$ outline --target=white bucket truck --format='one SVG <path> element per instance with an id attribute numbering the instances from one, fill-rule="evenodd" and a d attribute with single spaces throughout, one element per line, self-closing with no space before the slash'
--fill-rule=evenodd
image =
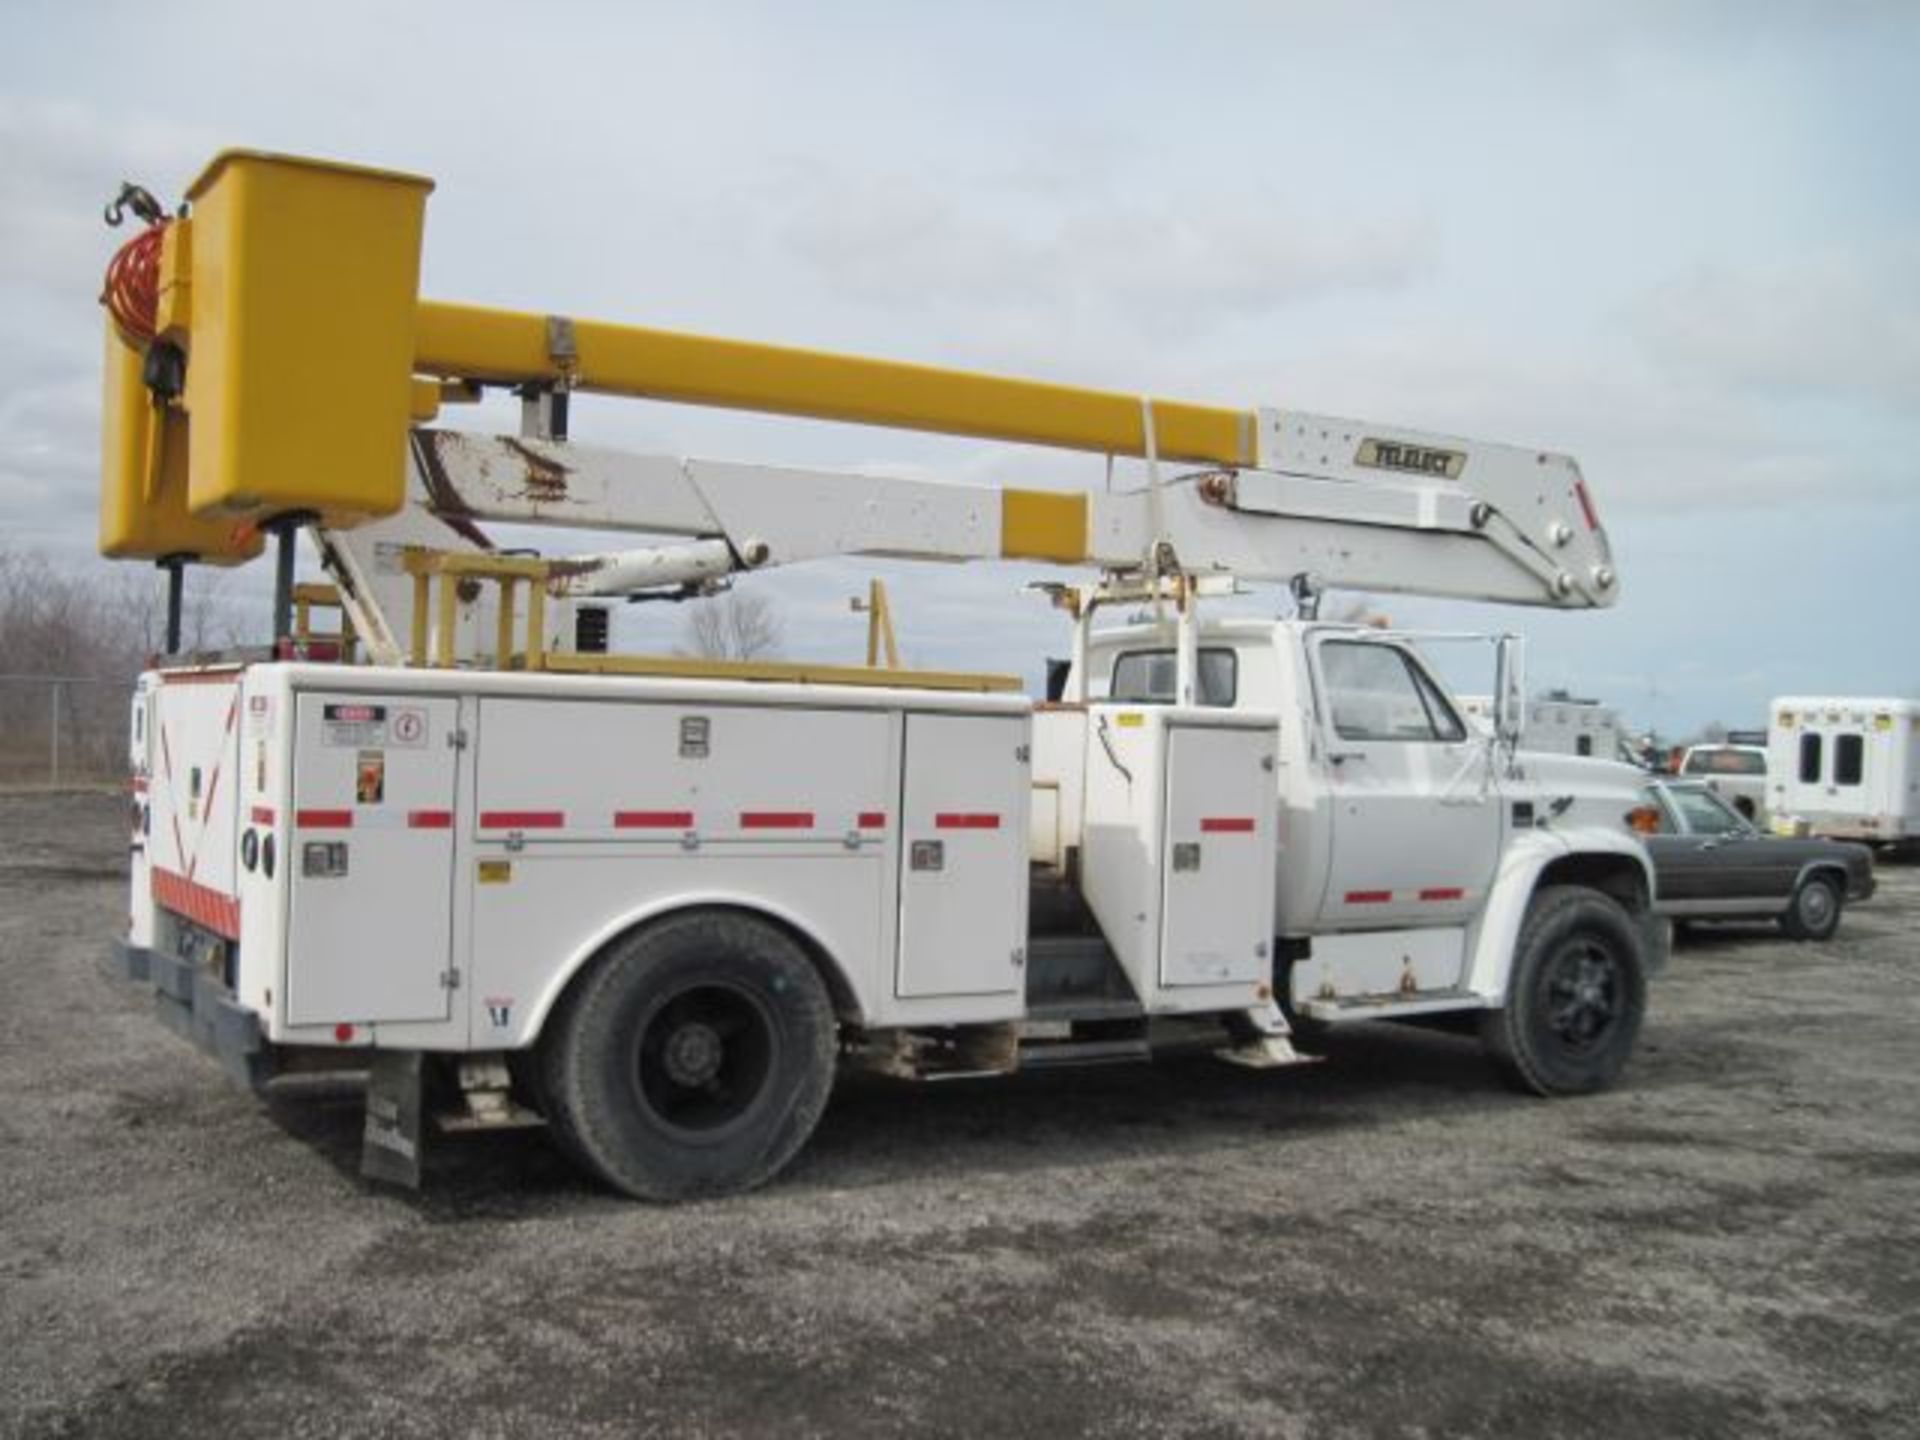
<path id="1" fill-rule="evenodd" d="M 405 497 L 386 517 L 281 512 L 280 647 L 275 656 L 161 666 L 142 680 L 135 708 L 136 861 L 123 966 L 152 984 L 162 1013 L 253 1085 L 304 1067 L 368 1067 L 367 1173 L 414 1183 L 436 1096 L 452 1129 L 544 1121 L 567 1153 L 619 1191 L 658 1200 L 739 1189 L 775 1174 L 807 1141 L 842 1065 L 926 1078 L 1148 1056 L 1170 1034 L 1214 1033 L 1226 1057 L 1261 1066 L 1295 1061 L 1294 1027 L 1451 1014 L 1475 1018 L 1492 1054 L 1518 1083 L 1543 1095 L 1589 1092 L 1615 1080 L 1635 1043 L 1658 950 L 1648 859 L 1623 822 L 1636 797 L 1626 773 L 1514 751 L 1523 698 L 1508 644 L 1493 734 L 1474 732 L 1407 637 L 1311 621 L 1211 623 L 1200 612 L 1237 581 L 1293 580 L 1566 608 L 1609 605 L 1618 589 L 1606 535 L 1568 457 L 1292 412 L 1217 412 L 1012 380 L 714 341 L 634 329 L 421 304 L 407 373 L 452 390 L 513 383 L 526 393 L 523 433 L 496 437 L 418 426 L 404 433 Z M 1049 587 L 1073 623 L 1075 666 L 1062 702 L 1037 706 L 1000 676 L 607 655 L 597 598 L 703 594 L 745 572 L 829 556 L 1051 561 L 1099 578 Z M 567 439 L 562 400 L 577 388 L 1102 449 L 1145 461 L 1146 485 L 1130 493 L 1061 493 L 620 454 Z M 293 534 L 306 525 L 354 632 L 337 654 L 287 624 Z M 487 525 L 588 527 L 647 537 L 638 548 L 556 560 L 496 551 Z M 1113 604 L 1146 606 L 1161 622 L 1113 632 L 1093 624 Z M 263 364 L 244 394 L 199 403 L 259 403 Z M 355 279 L 314 274 L 309 255 L 300 291 Z"/>

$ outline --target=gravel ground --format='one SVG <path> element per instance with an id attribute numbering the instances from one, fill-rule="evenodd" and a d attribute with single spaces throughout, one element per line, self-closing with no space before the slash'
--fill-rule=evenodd
<path id="1" fill-rule="evenodd" d="M 158 1025 L 138 989 L 105 979 L 95 962 L 122 913 L 121 802 L 108 796 L 0 796 L 0 1320 L 0 1433 L 11 1435 L 843 1435 L 868 1432 L 1356 1435 L 1914 1435 L 1920 1408 L 1920 945 L 1920 867 L 1883 866 L 1881 893 L 1824 946 L 1728 932 L 1682 946 L 1655 993 L 1641 1052 L 1619 1091 L 1582 1101 L 1532 1101 L 1501 1089 L 1469 1041 L 1383 1026 L 1348 1033 L 1322 1066 L 1256 1074 L 1200 1060 L 924 1088 L 870 1083 L 842 1088 L 800 1164 L 760 1194 L 669 1210 L 616 1201 L 575 1175 L 536 1132 L 444 1143 L 421 1195 L 370 1189 L 356 1180 L 358 1096 L 327 1087 L 264 1104 L 229 1087 L 212 1063 Z"/>

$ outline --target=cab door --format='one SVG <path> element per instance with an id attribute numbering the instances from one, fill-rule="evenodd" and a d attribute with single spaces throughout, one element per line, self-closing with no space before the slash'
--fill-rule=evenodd
<path id="1" fill-rule="evenodd" d="M 1463 924 L 1475 913 L 1492 883 L 1501 841 L 1502 816 L 1487 743 L 1469 730 L 1438 684 L 1404 645 L 1344 633 L 1320 635 L 1313 647 L 1320 730 L 1320 767 L 1329 791 L 1331 862 L 1321 911 L 1334 928 L 1394 928 L 1430 924 Z"/>

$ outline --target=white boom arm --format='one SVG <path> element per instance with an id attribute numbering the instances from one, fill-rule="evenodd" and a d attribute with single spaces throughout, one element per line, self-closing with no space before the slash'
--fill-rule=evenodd
<path id="1" fill-rule="evenodd" d="M 832 557 L 1041 560 L 1125 574 L 1153 570 L 1282 582 L 1305 574 L 1324 586 L 1569 608 L 1610 606 L 1618 588 L 1608 543 L 1574 461 L 1568 456 L 1325 417 L 1262 411 L 1255 467 L 1184 474 L 1125 493 L 1042 492 L 863 474 L 635 455 L 566 442 L 429 429 L 414 431 L 410 508 L 392 519 L 324 537 L 357 595 L 378 607 L 372 556 L 428 526 L 456 546 L 485 544 L 477 522 L 500 522 L 677 537 L 684 542 L 582 557 L 565 585 L 572 596 L 625 594 L 715 580 L 729 573 Z M 355 616 L 364 635 L 393 637 L 402 630 L 381 616 Z"/>

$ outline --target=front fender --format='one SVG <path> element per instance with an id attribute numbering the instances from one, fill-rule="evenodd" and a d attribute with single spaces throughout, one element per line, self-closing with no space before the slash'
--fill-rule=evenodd
<path id="1" fill-rule="evenodd" d="M 1656 892 L 1653 867 L 1644 846 L 1628 832 L 1599 825 L 1525 831 L 1509 839 L 1487 901 L 1470 938 L 1466 987 L 1492 1009 L 1504 1005 L 1515 952 L 1531 901 L 1542 884 L 1589 884 L 1621 901 L 1640 925 L 1647 942 L 1647 967 L 1650 973 L 1664 964 L 1666 927 L 1653 919 L 1652 901 Z"/>

